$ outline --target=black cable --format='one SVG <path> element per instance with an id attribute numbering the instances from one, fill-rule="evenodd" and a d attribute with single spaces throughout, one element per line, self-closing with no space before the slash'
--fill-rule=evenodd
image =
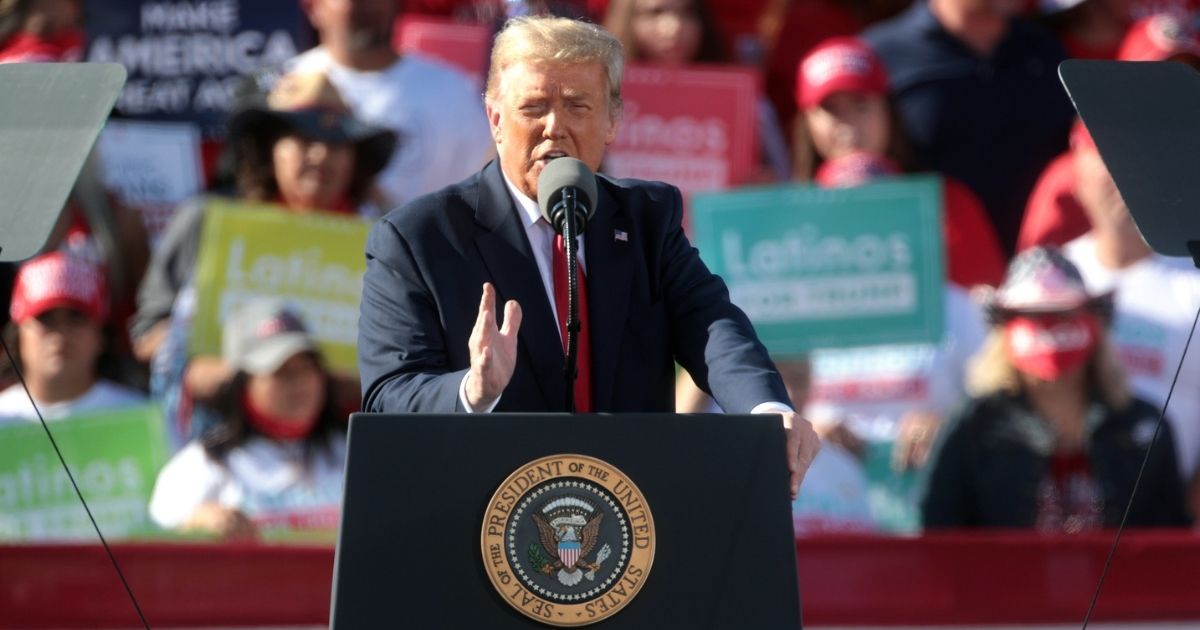
<path id="1" fill-rule="evenodd" d="M 4 350 L 56 454 L 91 522 L 138 616 L 146 630 L 150 630 L 150 626 L 147 621 L 138 602 L 105 538 L 102 533 L 75 480 L 50 430 L 29 390 L 21 370 L 2 335 L 0 335 L 0 345 Z"/>
<path id="2" fill-rule="evenodd" d="M 1100 578 L 1084 619 L 1082 629 L 1086 629 L 1099 598 L 1104 583 L 1109 570 L 1139 487 L 1141 481 L 1149 460 L 1151 450 L 1156 443 L 1165 419 L 1166 412 L 1180 373 L 1189 347 L 1196 329 L 1197 323 L 1200 319 L 1200 308 L 1198 308 L 1190 331 L 1178 363 L 1173 379 L 1156 424 L 1153 436 L 1148 446 L 1123 515 L 1102 571 Z"/>

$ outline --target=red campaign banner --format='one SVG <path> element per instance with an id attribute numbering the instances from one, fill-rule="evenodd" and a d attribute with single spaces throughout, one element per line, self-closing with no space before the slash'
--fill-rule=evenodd
<path id="1" fill-rule="evenodd" d="M 607 151 L 604 170 L 612 176 L 664 181 L 679 187 L 685 195 L 705 191 L 726 189 L 746 181 L 754 171 L 758 156 L 757 107 L 760 79 L 756 70 L 730 66 L 710 67 L 666 68 L 634 65 L 627 67 L 622 88 L 624 110 L 617 138 Z"/>
<path id="2" fill-rule="evenodd" d="M 489 61 L 492 37 L 492 31 L 485 26 L 459 23 L 448 20 L 425 16 L 403 15 L 398 17 L 393 37 L 393 45 L 397 50 L 417 52 L 450 64 L 465 73 L 482 90 Z"/>

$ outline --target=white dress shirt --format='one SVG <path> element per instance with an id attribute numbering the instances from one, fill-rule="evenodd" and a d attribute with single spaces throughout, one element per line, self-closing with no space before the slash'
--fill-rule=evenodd
<path id="1" fill-rule="evenodd" d="M 555 321 L 559 322 L 553 283 L 552 257 L 556 231 L 542 216 L 537 202 L 520 192 L 505 175 L 504 180 L 514 201 L 521 212 L 521 217 L 542 281 Z M 577 258 L 581 269 L 586 273 L 586 261 L 584 240 L 581 235 L 576 237 L 577 248 Z"/>
<path id="2" fill-rule="evenodd" d="M 552 226 L 542 217 L 537 202 L 525 195 L 502 173 L 504 181 L 516 206 L 521 210 L 520 215 L 548 300 L 555 322 L 559 321 L 553 283 L 552 255 L 554 239 L 556 234 Z M 459 388 L 460 400 L 464 408 L 470 413 L 484 413 L 491 412 L 499 401 L 499 397 L 485 409 L 476 410 L 470 405 L 466 396 L 466 386 L 467 376 L 464 376 Z M 577 235 L 577 259 L 582 270 L 586 273 L 586 262 L 583 238 Z M 562 332 L 559 325 L 560 341 Z"/>

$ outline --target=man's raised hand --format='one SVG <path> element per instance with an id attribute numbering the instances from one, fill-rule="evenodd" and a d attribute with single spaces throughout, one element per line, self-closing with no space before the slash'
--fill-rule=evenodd
<path id="1" fill-rule="evenodd" d="M 491 283 L 484 283 L 478 317 L 468 342 L 471 363 L 465 387 L 467 401 L 474 410 L 488 409 L 501 394 L 512 378 L 517 352 L 518 331 L 522 320 L 522 312 L 518 303 L 510 299 L 505 305 L 502 327 L 497 327 L 495 312 L 495 289 Z"/>

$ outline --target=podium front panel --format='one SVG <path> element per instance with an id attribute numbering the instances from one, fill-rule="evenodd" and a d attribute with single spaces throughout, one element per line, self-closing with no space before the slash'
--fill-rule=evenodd
<path id="1" fill-rule="evenodd" d="M 417 627 L 506 629 L 551 627 L 524 615 L 493 584 L 485 569 L 481 538 L 492 498 L 505 480 L 525 464 L 553 455 L 574 454 L 602 460 L 626 475 L 636 485 L 652 513 L 655 533 L 653 563 L 638 593 L 616 613 L 588 628 L 800 628 L 800 611 L 783 430 L 777 416 L 548 414 L 422 415 L 355 414 L 351 419 L 345 495 L 335 567 L 331 628 Z"/>

